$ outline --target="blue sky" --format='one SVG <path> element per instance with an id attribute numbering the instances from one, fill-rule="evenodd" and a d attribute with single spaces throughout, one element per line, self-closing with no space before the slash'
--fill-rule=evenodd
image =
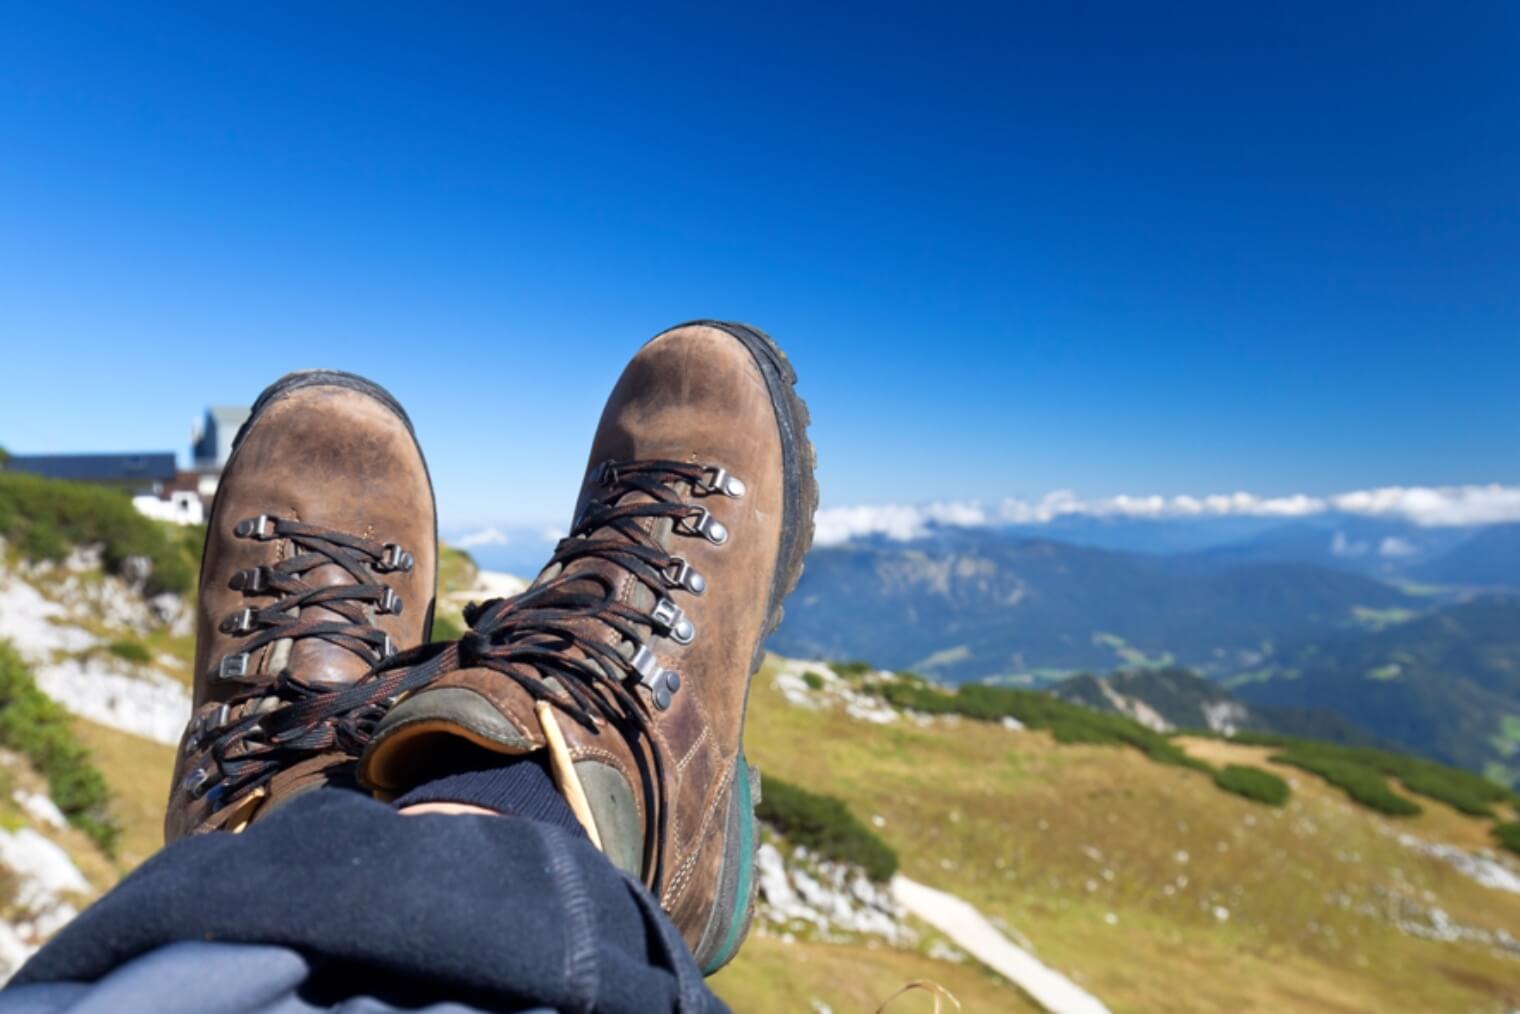
<path id="1" fill-rule="evenodd" d="M 628 355 L 663 326 L 698 315 L 745 319 L 773 331 L 792 355 L 814 414 L 825 505 L 1114 494 L 1325 494 L 1390 484 L 1520 483 L 1520 9 L 1510 5 L 921 5 L 716 11 L 714 5 L 551 12 L 503 5 L 10 5 L 0 17 L 0 444 L 21 452 L 180 448 L 203 404 L 246 401 L 286 369 L 331 364 L 387 384 L 411 410 L 434 470 L 446 527 L 564 522 L 601 403 Z"/>

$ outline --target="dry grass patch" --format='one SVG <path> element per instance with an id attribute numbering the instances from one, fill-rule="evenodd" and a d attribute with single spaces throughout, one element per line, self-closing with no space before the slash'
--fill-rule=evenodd
<path id="1" fill-rule="evenodd" d="M 87 746 L 105 777 L 112 794 L 110 809 L 123 830 L 117 845 L 118 863 L 123 874 L 143 862 L 163 845 L 163 817 L 175 759 L 175 749 L 77 717 L 72 720 L 75 735 Z"/>
<path id="2" fill-rule="evenodd" d="M 1197 740 L 1198 755 L 1211 762 L 1251 764 L 1294 778 L 1296 791 L 1283 807 L 1266 807 L 1220 791 L 1208 779 L 1182 768 L 1154 764 L 1132 749 L 1053 742 L 1050 736 L 968 721 L 874 726 L 835 710 L 813 711 L 789 705 L 773 685 L 774 666 L 766 666 L 753 687 L 747 738 L 749 756 L 763 768 L 841 798 L 864 820 L 881 817 L 878 833 L 899 853 L 905 875 L 961 896 L 1032 943 L 1037 955 L 1118 1010 L 1481 1009 L 1520 1001 L 1520 960 L 1472 943 L 1441 943 L 1409 937 L 1370 909 L 1388 905 L 1390 894 L 1440 906 L 1464 926 L 1520 927 L 1520 897 L 1477 885 L 1444 862 L 1402 847 L 1388 828 L 1449 840 L 1486 841 L 1488 822 L 1429 804 L 1421 817 L 1401 822 L 1370 813 L 1315 777 L 1265 762 L 1268 750 Z"/>
<path id="3" fill-rule="evenodd" d="M 709 986 L 736 1011 L 745 1014 L 793 1014 L 810 1011 L 815 1000 L 828 1004 L 835 1012 L 871 1012 L 906 983 L 919 979 L 932 979 L 950 990 L 968 1012 L 1039 1011 L 1027 998 L 973 962 L 960 964 L 932 959 L 915 952 L 862 944 L 786 943 L 779 938 L 752 934 L 732 963 L 708 981 Z M 935 1009 L 930 995 L 915 991 L 896 1000 L 888 1010 L 893 1014 L 927 1014 Z"/>

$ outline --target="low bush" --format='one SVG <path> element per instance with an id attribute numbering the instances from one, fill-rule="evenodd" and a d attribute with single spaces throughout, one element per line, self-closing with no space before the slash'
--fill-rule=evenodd
<path id="1" fill-rule="evenodd" d="M 1375 810 L 1394 816 L 1415 816 L 1423 811 L 1417 804 L 1391 790 L 1383 773 L 1371 767 L 1308 751 L 1290 751 L 1273 755 L 1271 761 L 1297 767 L 1316 775 L 1346 792 L 1355 801 Z"/>
<path id="2" fill-rule="evenodd" d="M 1122 715 L 1092 710 L 1040 692 L 967 683 L 954 691 L 942 690 L 924 682 L 896 682 L 872 685 L 868 689 L 895 706 L 931 714 L 954 714 L 982 721 L 997 721 L 1012 717 L 1027 728 L 1048 730 L 1058 742 L 1126 746 L 1139 750 L 1155 762 L 1207 773 L 1221 789 L 1277 806 L 1290 794 L 1285 782 L 1268 773 L 1240 767 L 1242 773 L 1226 776 L 1208 763 L 1187 753 L 1170 738 Z"/>
<path id="3" fill-rule="evenodd" d="M 173 530 L 140 514 L 125 494 L 104 488 L 0 470 L 0 534 L 25 557 L 34 560 L 62 560 L 74 546 L 101 545 L 105 569 L 120 574 L 129 558 L 140 557 L 148 560 L 152 568 L 145 585 L 149 595 L 164 592 L 189 593 L 196 581 L 196 564 L 204 529 Z"/>
<path id="4" fill-rule="evenodd" d="M 1493 805 L 1514 798 L 1510 790 L 1480 775 L 1421 758 L 1376 748 L 1347 746 L 1264 733 L 1243 733 L 1233 739 L 1237 742 L 1278 747 L 1282 750 L 1282 756 L 1304 761 L 1295 765 L 1311 772 L 1318 767 L 1361 770 L 1368 773 L 1361 775 L 1345 774 L 1365 787 L 1377 783 L 1381 790 L 1369 790 L 1376 796 L 1392 795 L 1384 779 L 1388 776 L 1397 778 L 1409 792 L 1445 803 L 1470 816 L 1494 817 Z"/>
<path id="5" fill-rule="evenodd" d="M 7 644 L 0 642 L 0 744 L 25 756 L 48 783 L 48 795 L 70 821 L 93 839 L 108 854 L 112 852 L 120 830 L 109 811 L 109 789 L 86 748 L 74 737 L 68 713 L 39 689 L 17 653 Z"/>
<path id="6" fill-rule="evenodd" d="M 898 856 L 881 838 L 855 818 L 839 799 L 814 793 L 767 775 L 762 775 L 761 800 L 756 811 L 759 818 L 771 825 L 793 843 L 809 848 L 830 859 L 859 865 L 873 881 L 886 881 L 896 872 Z"/>
<path id="7" fill-rule="evenodd" d="M 106 648 L 113 655 L 126 661 L 136 664 L 148 664 L 152 659 L 151 653 L 145 645 L 138 641 L 125 639 L 112 641 Z"/>
<path id="8" fill-rule="evenodd" d="M 867 662 L 856 660 L 829 663 L 831 669 L 841 678 L 853 682 L 858 681 L 875 669 Z"/>
<path id="9" fill-rule="evenodd" d="M 818 691 L 822 690 L 824 686 L 824 679 L 816 673 L 811 671 L 806 671 L 802 673 L 802 678 L 806 686 L 813 691 Z"/>
<path id="10" fill-rule="evenodd" d="M 1232 764 L 1214 772 L 1213 777 L 1216 785 L 1225 790 L 1250 799 L 1274 806 L 1282 806 L 1290 796 L 1290 788 L 1283 779 L 1271 773 L 1254 767 Z"/>
<path id="11" fill-rule="evenodd" d="M 1492 830 L 1495 838 L 1503 848 L 1520 855 L 1520 821 L 1512 821 L 1495 825 Z"/>
<path id="12" fill-rule="evenodd" d="M 430 641 L 438 642 L 456 641 L 464 635 L 464 629 L 457 623 L 449 617 L 434 614 Z"/>

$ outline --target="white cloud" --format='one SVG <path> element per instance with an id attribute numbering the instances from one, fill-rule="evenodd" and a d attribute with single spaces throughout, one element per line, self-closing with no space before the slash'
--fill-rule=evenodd
<path id="1" fill-rule="evenodd" d="M 883 535 L 892 539 L 905 541 L 926 535 L 929 524 L 965 527 L 985 526 L 990 520 L 979 504 L 972 502 L 944 502 L 916 506 L 893 505 L 834 508 L 819 510 L 815 516 L 815 542 L 821 545 L 836 544 L 867 535 Z"/>
<path id="2" fill-rule="evenodd" d="M 498 528 L 490 527 L 485 529 L 467 534 L 453 540 L 455 545 L 464 549 L 494 545 L 505 545 L 510 541 L 507 535 Z"/>
<path id="3" fill-rule="evenodd" d="M 1419 552 L 1418 548 L 1408 540 L 1395 536 L 1388 536 L 1381 540 L 1378 551 L 1383 557 L 1399 557 L 1413 555 Z"/>
<path id="4" fill-rule="evenodd" d="M 1321 497 L 1299 494 L 1267 498 L 1241 491 L 1227 494 L 1160 496 L 1118 496 L 1087 500 L 1068 490 L 1053 491 L 1037 500 L 1005 499 L 991 512 L 975 501 L 940 502 L 924 505 L 894 505 L 827 508 L 817 512 L 815 542 L 825 546 L 868 535 L 880 535 L 900 541 L 924 536 L 932 526 L 980 527 L 995 523 L 1030 525 L 1048 523 L 1063 517 L 1162 519 L 1234 516 L 1293 518 L 1334 512 L 1405 520 L 1423 526 L 1454 526 L 1520 521 L 1520 487 L 1493 484 L 1445 487 L 1388 487 Z M 1378 548 L 1384 556 L 1399 555 L 1413 549 L 1398 539 L 1385 539 Z M 1339 551 L 1361 553 L 1370 547 L 1340 538 Z"/>
<path id="5" fill-rule="evenodd" d="M 1370 516 L 1402 518 L 1424 526 L 1450 526 L 1488 524 L 1520 520 L 1520 487 L 1491 484 L 1444 487 L 1389 487 L 1348 493 L 1330 498 L 1334 508 L 1345 512 Z"/>

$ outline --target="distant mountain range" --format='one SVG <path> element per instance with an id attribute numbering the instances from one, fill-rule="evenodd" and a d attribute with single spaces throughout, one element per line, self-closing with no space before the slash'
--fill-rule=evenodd
<path id="1" fill-rule="evenodd" d="M 1239 697 L 1253 706 L 1309 708 L 1334 712 L 1405 748 L 1456 765 L 1485 772 L 1508 785 L 1520 781 L 1520 598 L 1494 595 L 1456 604 L 1378 630 L 1353 632 L 1284 647 L 1262 668 L 1227 681 Z"/>
<path id="2" fill-rule="evenodd" d="M 1410 573 L 1419 580 L 1436 583 L 1496 588 L 1520 589 L 1520 523 L 1490 526 L 1473 534 L 1446 553 L 1412 568 Z"/>
<path id="3" fill-rule="evenodd" d="M 983 530 L 950 530 L 916 543 L 873 541 L 814 550 L 772 648 L 794 656 L 828 658 L 869 657 L 896 668 L 912 668 L 951 682 L 995 678 L 1027 681 L 1056 678 L 1077 669 L 1107 669 L 1119 664 L 1176 663 L 1223 675 L 1260 665 L 1282 638 L 1297 640 L 1357 624 L 1358 618 L 1414 609 L 1423 601 L 1386 583 L 1355 573 L 1300 562 L 1238 562 L 1198 553 L 1162 556 L 1095 548 Z"/>
<path id="4" fill-rule="evenodd" d="M 1356 746 L 1395 746 L 1333 712 L 1313 709 L 1272 707 L 1248 704 L 1225 688 L 1187 669 L 1171 668 L 1122 670 L 1103 676 L 1080 674 L 1057 683 L 1049 691 L 1061 699 L 1097 710 L 1123 714 L 1156 731 L 1203 729 L 1228 735 L 1244 731 L 1273 732 Z"/>
<path id="5" fill-rule="evenodd" d="M 1068 684 L 1062 692 L 1099 706 L 1116 696 L 1140 701 L 1177 726 L 1233 700 L 1246 711 L 1240 725 L 1330 739 L 1400 746 L 1513 783 L 1520 777 L 1520 525 L 1438 529 L 1361 517 L 1325 516 L 1279 524 L 1233 518 L 1199 522 L 1078 519 L 1033 529 L 941 528 L 909 543 L 875 538 L 815 549 L 771 648 L 794 657 L 864 658 L 950 683 L 985 680 L 1047 687 L 1082 671 L 1191 669 L 1216 682 L 1216 698 L 1202 692 L 1209 684 L 1163 688 L 1158 680 Z M 1030 535 L 1058 528 L 1067 541 Z"/>
<path id="6" fill-rule="evenodd" d="M 1464 586 L 1520 588 L 1520 523 L 1485 526 L 1422 526 L 1407 521 L 1331 513 L 1286 521 L 1260 517 L 1231 517 L 1153 520 L 1072 516 L 1041 525 L 1013 526 L 990 532 L 995 538 L 1052 539 L 1078 545 L 1155 555 L 1194 555 L 1222 562 L 1284 562 L 1309 563 L 1386 578 L 1425 581 Z"/>

